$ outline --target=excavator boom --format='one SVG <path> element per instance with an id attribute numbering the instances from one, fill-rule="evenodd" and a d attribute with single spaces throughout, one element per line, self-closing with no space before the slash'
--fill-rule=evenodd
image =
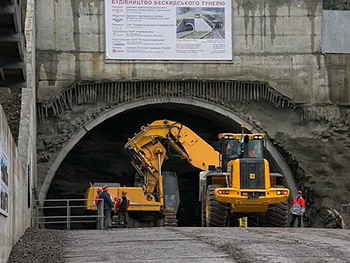
<path id="1" fill-rule="evenodd" d="M 161 176 L 162 172 L 161 168 L 165 158 L 177 157 L 186 161 L 193 166 L 201 170 L 207 170 L 209 165 L 214 165 L 216 168 L 219 164 L 219 153 L 215 151 L 212 147 L 199 136 L 190 129 L 178 122 L 167 120 L 158 120 L 148 125 L 141 127 L 141 131 L 128 141 L 124 147 L 131 159 L 132 164 L 140 176 L 144 178 L 144 192 L 149 196 L 153 194 L 157 185 L 160 187 L 160 193 L 162 187 L 160 182 L 162 178 Z"/>

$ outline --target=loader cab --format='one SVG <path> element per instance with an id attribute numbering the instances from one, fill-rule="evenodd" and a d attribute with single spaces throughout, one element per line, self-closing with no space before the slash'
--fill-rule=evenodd
<path id="1" fill-rule="evenodd" d="M 246 135 L 242 137 L 234 136 L 227 136 L 227 138 L 223 138 L 219 144 L 218 150 L 222 155 L 224 159 L 230 160 L 240 158 L 264 158 L 264 141 L 262 136 L 254 136 Z"/>
<path id="2" fill-rule="evenodd" d="M 243 157 L 244 151 L 243 145 L 239 138 L 234 138 L 233 134 L 220 134 L 219 137 L 220 140 L 215 142 L 214 145 L 214 149 L 220 153 L 220 165 L 224 173 L 227 169 L 227 165 L 230 160 L 241 158 Z"/>
<path id="3" fill-rule="evenodd" d="M 243 145 L 238 141 L 240 140 L 231 139 L 229 139 L 225 141 L 224 154 L 225 152 L 225 159 L 231 160 L 234 159 L 242 157 L 243 151 Z"/>
<path id="4" fill-rule="evenodd" d="M 248 141 L 248 148 L 247 155 L 248 153 L 248 158 L 264 158 L 264 141 L 263 139 L 258 137 L 256 138 L 252 137 L 254 138 Z"/>
<path id="5" fill-rule="evenodd" d="M 226 170 L 228 162 L 235 159 L 250 158 L 259 159 L 263 159 L 265 155 L 265 144 L 264 135 L 260 134 L 221 134 L 219 142 L 214 143 L 215 150 L 219 151 L 221 156 L 221 166 L 224 171 Z"/>

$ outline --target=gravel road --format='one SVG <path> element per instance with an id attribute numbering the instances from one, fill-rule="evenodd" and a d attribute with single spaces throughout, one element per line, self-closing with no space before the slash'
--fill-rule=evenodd
<path id="1" fill-rule="evenodd" d="M 67 242 L 66 236 L 73 234 L 65 230 L 57 230 L 45 229 L 29 228 L 13 248 L 9 258 L 8 263 L 63 263 L 67 261 L 65 261 L 63 251 L 66 246 Z"/>
<path id="2" fill-rule="evenodd" d="M 55 262 L 59 263 L 118 262 L 158 262 L 171 263 L 180 262 L 184 263 L 203 262 L 236 262 L 240 263 L 255 262 L 283 263 L 302 262 L 318 263 L 323 262 L 341 263 L 349 262 L 350 248 L 350 239 L 349 230 L 312 228 L 195 228 L 191 227 L 185 228 L 172 228 L 150 228 L 99 230 L 73 230 L 69 231 L 61 230 L 28 229 L 18 244 L 14 247 L 8 262 Z"/>

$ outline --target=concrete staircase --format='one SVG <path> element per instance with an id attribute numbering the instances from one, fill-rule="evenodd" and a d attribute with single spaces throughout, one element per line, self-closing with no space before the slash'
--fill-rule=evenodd
<path id="1" fill-rule="evenodd" d="M 21 88 L 26 86 L 25 52 L 24 22 L 25 12 L 22 8 L 20 0 L 2 0 L 0 3 L 0 87 L 17 87 Z"/>

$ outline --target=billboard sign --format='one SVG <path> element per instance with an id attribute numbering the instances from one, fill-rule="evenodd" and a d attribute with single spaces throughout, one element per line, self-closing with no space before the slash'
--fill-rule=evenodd
<path id="1" fill-rule="evenodd" d="M 233 60 L 232 41 L 232 0 L 215 1 L 209 0 L 194 1 L 150 0 L 105 0 L 105 7 L 106 61 L 121 60 L 183 60 L 187 61 L 192 60 L 196 61 L 211 60 Z"/>

